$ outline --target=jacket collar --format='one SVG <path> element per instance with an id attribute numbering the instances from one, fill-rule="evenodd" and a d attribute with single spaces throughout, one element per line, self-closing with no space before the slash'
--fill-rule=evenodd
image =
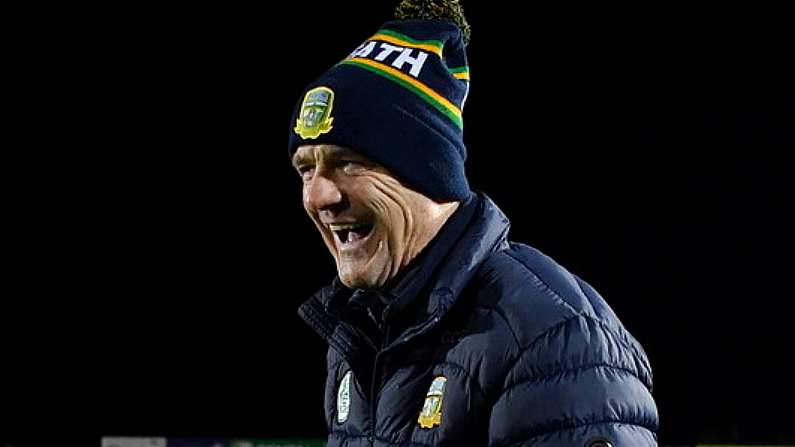
<path id="1" fill-rule="evenodd" d="M 510 224 L 507 218 L 491 199 L 482 193 L 476 193 L 454 214 L 436 237 L 409 268 L 404 276 L 388 292 L 380 292 L 388 303 L 382 317 L 387 322 L 421 297 L 427 296 L 424 318 L 404 333 L 400 341 L 406 341 L 421 333 L 425 332 L 443 317 L 454 304 L 483 261 L 493 252 L 499 250 L 507 244 L 506 238 Z M 349 301 L 356 291 L 345 287 L 337 276 L 331 285 L 319 291 L 299 308 L 299 315 L 334 347 L 342 348 L 357 344 L 355 331 L 347 330 L 340 331 L 338 327 Z"/>
<path id="2" fill-rule="evenodd" d="M 445 259 L 455 252 L 454 247 L 464 234 L 471 223 L 480 205 L 481 200 L 473 193 L 447 221 L 436 236 L 408 267 L 393 286 L 383 293 L 385 300 L 388 304 L 383 313 L 383 320 L 387 322 L 404 311 L 421 296 L 433 291 L 436 275 L 444 265 Z"/>

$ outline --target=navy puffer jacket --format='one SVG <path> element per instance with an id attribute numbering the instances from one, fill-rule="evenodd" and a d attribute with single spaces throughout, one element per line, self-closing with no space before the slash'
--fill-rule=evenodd
<path id="1" fill-rule="evenodd" d="M 651 394 L 652 376 L 646 355 L 599 294 L 585 282 L 533 248 L 507 241 L 509 221 L 491 200 L 480 193 L 459 209 L 394 289 L 380 293 L 348 289 L 337 280 L 302 305 L 298 312 L 328 343 L 325 413 L 330 446 L 550 446 L 595 447 L 656 446 L 657 410 Z"/>

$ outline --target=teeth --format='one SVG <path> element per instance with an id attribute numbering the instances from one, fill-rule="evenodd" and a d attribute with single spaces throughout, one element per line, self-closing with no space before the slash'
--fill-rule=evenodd
<path id="1" fill-rule="evenodd" d="M 333 231 L 353 230 L 362 227 L 367 225 L 365 224 L 331 224 L 330 223 L 329 228 Z"/>

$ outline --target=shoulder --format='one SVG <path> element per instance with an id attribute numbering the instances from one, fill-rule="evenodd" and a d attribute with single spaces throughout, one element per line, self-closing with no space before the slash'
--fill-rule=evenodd
<path id="1" fill-rule="evenodd" d="M 501 443 L 508 444 L 522 440 L 559 436 L 572 442 L 602 434 L 639 446 L 638 439 L 652 439 L 658 424 L 656 407 L 651 393 L 652 383 L 651 368 L 641 346 L 627 331 L 602 297 L 589 285 L 537 250 L 521 244 L 510 244 L 507 248 L 491 255 L 484 263 L 477 277 L 476 287 L 479 301 L 502 315 L 513 332 L 518 346 L 502 376 L 500 393 L 493 406 L 491 435 Z"/>
<path id="2" fill-rule="evenodd" d="M 603 364 L 625 369 L 641 379 L 647 386 L 651 388 L 651 371 L 645 354 L 640 345 L 629 333 L 603 298 L 587 283 L 538 250 L 524 244 L 510 243 L 506 249 L 494 253 L 485 260 L 476 276 L 473 286 L 477 288 L 479 305 L 491 308 L 502 316 L 518 344 L 516 363 L 532 366 L 531 376 L 543 376 L 554 371 L 576 370 L 591 365 Z"/>
<path id="3" fill-rule="evenodd" d="M 512 326 L 523 330 L 525 338 L 571 318 L 581 315 L 591 316 L 597 318 L 596 308 L 592 302 L 597 297 L 589 297 L 584 289 L 581 281 L 548 256 L 527 245 L 510 243 L 506 249 L 495 252 L 484 261 L 476 277 L 475 287 L 479 289 L 481 299 L 492 303 L 495 307 L 508 311 L 515 316 Z"/>

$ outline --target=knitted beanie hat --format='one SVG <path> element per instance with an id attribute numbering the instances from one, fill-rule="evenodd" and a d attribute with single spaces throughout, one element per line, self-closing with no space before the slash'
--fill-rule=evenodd
<path id="1" fill-rule="evenodd" d="M 466 148 L 464 144 L 462 111 L 469 89 L 469 75 L 465 47 L 468 42 L 469 28 L 458 0 L 403 0 L 396 10 L 396 20 L 383 24 L 377 32 L 358 47 L 346 58 L 323 74 L 306 88 L 293 114 L 289 139 L 289 156 L 293 156 L 298 147 L 305 145 L 332 144 L 349 148 L 386 167 L 410 187 L 439 202 L 465 199 L 470 193 L 464 167 Z"/>

